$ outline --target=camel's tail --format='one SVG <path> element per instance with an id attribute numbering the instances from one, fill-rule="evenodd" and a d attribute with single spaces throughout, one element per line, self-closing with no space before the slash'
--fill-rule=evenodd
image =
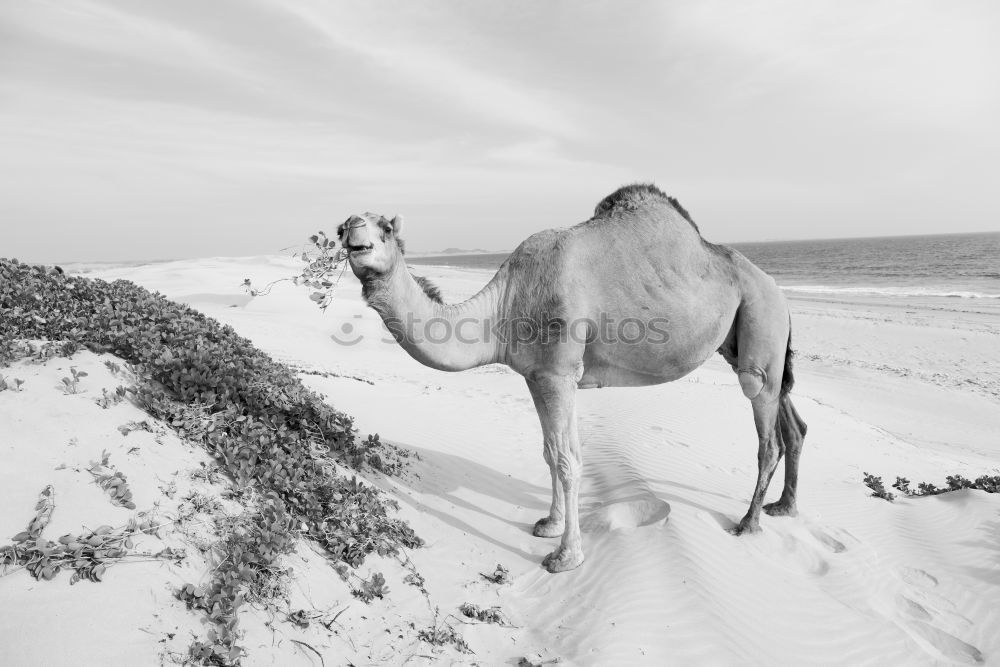
<path id="1" fill-rule="evenodd" d="M 777 418 L 776 429 L 781 441 L 781 450 L 783 454 L 791 444 L 800 448 L 807 431 L 807 425 L 801 417 L 787 394 L 781 394 Z"/>
<path id="2" fill-rule="evenodd" d="M 794 385 L 793 362 L 793 351 L 791 347 L 791 330 L 789 336 L 787 346 L 780 392 L 780 404 L 777 416 L 777 431 L 782 443 L 782 452 L 786 451 L 788 447 L 793 447 L 796 451 L 800 449 L 807 430 L 807 426 L 798 413 L 788 395 Z"/>
<path id="3" fill-rule="evenodd" d="M 792 389 L 794 385 L 793 360 L 794 353 L 791 347 L 791 329 L 789 329 L 789 333 L 785 356 L 783 373 L 780 390 L 782 396 L 787 395 Z"/>

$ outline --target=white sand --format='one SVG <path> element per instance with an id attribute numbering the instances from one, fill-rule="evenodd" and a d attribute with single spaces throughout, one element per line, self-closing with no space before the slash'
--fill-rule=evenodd
<path id="1" fill-rule="evenodd" d="M 762 518 L 762 534 L 735 538 L 723 531 L 744 513 L 756 475 L 756 443 L 750 409 L 728 367 L 717 359 L 677 383 L 655 387 L 580 392 L 579 409 L 585 458 L 582 512 L 587 561 L 576 571 L 551 576 L 539 564 L 556 541 L 531 537 L 530 526 L 547 511 L 549 485 L 537 420 L 522 378 L 500 366 L 447 375 L 421 366 L 389 342 L 349 271 L 329 312 L 320 314 L 303 293 L 284 283 L 248 304 L 239 286 L 246 276 L 260 284 L 291 273 L 296 263 L 270 258 L 200 260 L 103 270 L 88 275 L 131 279 L 230 324 L 278 359 L 344 377 L 303 376 L 303 380 L 356 419 L 357 426 L 420 454 L 403 478 L 373 480 L 400 500 L 403 514 L 428 544 L 408 554 L 426 580 L 429 601 L 403 582 L 405 569 L 373 557 L 360 572 L 383 571 L 391 593 L 370 607 L 356 600 L 318 555 L 304 545 L 294 557 L 293 608 L 346 609 L 332 635 L 316 623 L 301 632 L 254 609 L 245 614 L 250 664 L 320 664 L 315 655 L 289 640 L 298 638 L 324 653 L 326 665 L 422 662 L 513 664 L 523 655 L 562 660 L 562 664 L 1000 664 L 1000 496 L 973 490 L 889 503 L 870 497 L 862 472 L 941 484 L 946 474 L 1000 474 L 1000 324 L 995 316 L 920 308 L 898 309 L 872 302 L 793 301 L 797 369 L 796 404 L 809 426 L 801 469 L 799 518 Z M 105 447 L 136 489 L 137 508 L 171 512 L 185 491 L 170 501 L 157 489 L 163 479 L 182 479 L 206 457 L 168 435 L 157 445 L 149 433 L 120 436 L 117 425 L 142 416 L 129 404 L 102 411 L 91 398 L 118 383 L 92 354 L 0 372 L 26 379 L 24 393 L 0 392 L 4 468 L 0 469 L 0 537 L 24 530 L 39 491 L 50 482 L 58 495 L 51 536 L 100 523 L 122 524 L 131 512 L 110 506 L 85 471 L 52 470 L 61 463 L 84 466 Z M 21 571 L 0 580 L 0 662 L 4 664 L 95 664 L 115 659 L 147 665 L 186 648 L 200 621 L 171 596 L 171 587 L 205 576 L 205 560 L 193 556 L 182 566 L 149 563 L 115 566 L 101 583 L 36 582 Z M 433 606 L 443 619 L 464 602 L 501 606 L 517 628 L 455 624 L 476 654 L 470 657 L 421 644 L 415 632 L 433 622 Z M 421 267 L 453 301 L 473 294 L 489 277 L 484 272 Z M 70 363 L 91 371 L 86 394 L 66 397 L 55 385 Z M 497 587 L 479 577 L 501 563 L 511 571 L 513 584 Z M 352 346 L 336 345 L 329 334 L 362 341 Z M 773 480 L 769 500 L 780 493 L 781 472 Z"/>

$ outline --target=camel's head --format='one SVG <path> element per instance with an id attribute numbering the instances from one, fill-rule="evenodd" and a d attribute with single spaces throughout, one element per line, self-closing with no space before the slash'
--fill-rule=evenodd
<path id="1" fill-rule="evenodd" d="M 402 226 L 402 219 L 399 215 L 391 219 L 372 213 L 352 216 L 339 226 L 337 233 L 341 245 L 348 253 L 349 262 L 355 275 L 362 278 L 385 274 L 392 270 L 403 251 L 402 241 L 399 236 Z"/>

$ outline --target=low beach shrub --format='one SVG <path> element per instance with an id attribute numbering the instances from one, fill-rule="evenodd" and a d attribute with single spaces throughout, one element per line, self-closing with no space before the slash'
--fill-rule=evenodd
<path id="1" fill-rule="evenodd" d="M 502 565 L 498 563 L 495 570 L 492 574 L 480 573 L 483 578 L 492 583 L 503 585 L 511 582 L 509 570 Z"/>
<path id="2" fill-rule="evenodd" d="M 71 367 L 71 375 L 62 378 L 63 390 L 66 394 L 75 394 L 80 393 L 79 383 L 83 377 L 87 377 L 87 373 L 83 371 L 77 371 L 76 367 Z"/>
<path id="3" fill-rule="evenodd" d="M 26 530 L 13 536 L 11 544 L 0 547 L 0 576 L 5 576 L 23 567 L 34 579 L 53 580 L 63 568 L 74 572 L 69 581 L 71 585 L 84 580 L 99 582 L 109 567 L 117 563 L 158 559 L 178 561 L 184 555 L 168 548 L 157 553 L 133 552 L 133 538 L 141 533 L 154 534 L 159 527 L 147 514 L 141 513 L 130 520 L 127 525 L 116 527 L 104 525 L 92 530 L 86 529 L 78 535 L 66 534 L 52 542 L 41 534 L 48 525 L 55 508 L 55 493 L 53 485 L 43 488 L 35 507 L 36 514 L 29 522 Z"/>
<path id="4" fill-rule="evenodd" d="M 423 543 L 406 523 L 391 516 L 399 506 L 372 486 L 337 473 L 334 462 L 357 470 L 366 466 L 391 474 L 398 469 L 398 458 L 376 437 L 359 440 L 348 415 L 335 410 L 303 385 L 291 368 L 275 361 L 229 327 L 127 281 L 111 281 L 69 276 L 46 268 L 0 259 L 0 367 L 24 356 L 41 361 L 56 356 L 70 356 L 80 349 L 113 354 L 126 361 L 135 385 L 128 390 L 136 404 L 174 429 L 180 436 L 205 447 L 240 489 L 249 489 L 266 498 L 251 529 L 239 533 L 240 539 L 221 546 L 224 560 L 204 589 L 185 586 L 177 593 L 189 606 L 205 611 L 215 626 L 209 640 L 191 647 L 195 657 L 205 662 L 232 664 L 240 659 L 236 618 L 239 603 L 260 579 L 261 568 L 270 570 L 298 535 L 308 536 L 346 566 L 358 567 L 368 554 L 395 555 L 401 547 L 417 547 Z M 110 472 L 105 488 L 128 507 L 127 487 Z M 82 372 L 63 380 L 68 393 L 76 393 Z"/>
<path id="5" fill-rule="evenodd" d="M 370 603 L 376 598 L 383 599 L 388 593 L 388 588 L 382 574 L 377 572 L 369 579 L 361 579 L 359 587 L 352 589 L 352 594 L 366 603 Z"/>
<path id="6" fill-rule="evenodd" d="M 898 490 L 904 495 L 911 497 L 941 494 L 964 489 L 982 490 L 988 493 L 1000 493 L 1000 475 L 983 475 L 974 480 L 970 480 L 959 474 L 946 476 L 945 487 L 938 487 L 931 483 L 919 482 L 916 489 L 910 487 L 911 482 L 906 478 L 897 476 L 896 481 L 892 486 Z"/>
<path id="7" fill-rule="evenodd" d="M 349 416 L 336 410 L 303 385 L 292 369 L 275 361 L 236 332 L 193 309 L 128 282 L 73 277 L 41 267 L 0 259 L 0 347 L 10 361 L 17 353 L 19 341 L 51 340 L 66 357 L 81 348 L 114 354 L 132 364 L 136 373 L 135 400 L 146 411 L 175 428 L 182 437 L 204 444 L 239 485 L 253 484 L 277 494 L 293 517 L 307 525 L 307 534 L 351 566 L 360 565 L 367 553 L 394 554 L 398 546 L 419 546 L 420 540 L 405 523 L 389 518 L 395 504 L 374 488 L 335 473 L 329 465 L 331 458 L 356 470 L 367 465 L 385 472 L 385 445 L 376 438 L 358 439 Z"/>
<path id="8" fill-rule="evenodd" d="M 872 496 L 892 502 L 895 497 L 892 493 L 886 490 L 883 481 L 881 477 L 872 475 L 866 472 L 864 474 L 864 482 L 867 487 L 872 490 Z"/>
<path id="9" fill-rule="evenodd" d="M 445 618 L 443 622 L 438 622 L 440 611 L 436 608 L 433 624 L 418 631 L 418 638 L 422 641 L 431 645 L 439 647 L 451 646 L 461 654 L 473 654 L 472 650 L 459 631 L 449 622 L 449 618 Z"/>
<path id="10" fill-rule="evenodd" d="M 12 378 L 9 383 L 6 377 L 0 374 L 0 391 L 10 390 L 16 392 L 20 392 L 24 383 L 23 379 L 16 378 Z"/>
<path id="11" fill-rule="evenodd" d="M 912 488 L 910 480 L 904 477 L 897 476 L 892 486 L 900 492 L 904 497 L 915 497 L 941 494 L 966 489 L 980 490 L 990 493 L 1000 493 L 1000 475 L 983 475 L 974 480 L 970 480 L 959 474 L 946 476 L 945 487 L 938 487 L 932 483 L 922 482 L 918 483 L 916 488 Z M 873 491 L 872 496 L 882 498 L 891 502 L 896 498 L 894 494 L 886 490 L 882 478 L 865 472 L 864 477 L 864 483 Z"/>
<path id="12" fill-rule="evenodd" d="M 459 610 L 465 617 L 477 620 L 483 623 L 494 624 L 504 626 L 513 627 L 510 621 L 499 606 L 493 606 L 488 608 L 484 608 L 472 603 L 466 602 L 461 605 Z"/>
<path id="13" fill-rule="evenodd" d="M 128 485 L 126 476 L 109 463 L 110 454 L 106 450 L 102 452 L 101 462 L 93 461 L 88 469 L 96 484 L 106 491 L 112 504 L 134 510 L 136 506 L 132 499 L 132 493 Z"/>
<path id="14" fill-rule="evenodd" d="M 279 595 L 285 571 L 279 565 L 279 558 L 294 549 L 294 521 L 285 510 L 285 504 L 273 493 L 259 504 L 257 509 L 233 520 L 223 529 L 224 537 L 216 547 L 219 563 L 213 571 L 210 582 L 202 585 L 187 584 L 176 591 L 176 596 L 191 609 L 198 609 L 205 613 L 212 624 L 206 641 L 196 641 L 191 647 L 192 656 L 204 663 L 225 665 L 238 663 L 245 651 L 239 644 L 242 634 L 239 629 L 238 611 L 245 602 L 266 602 Z"/>

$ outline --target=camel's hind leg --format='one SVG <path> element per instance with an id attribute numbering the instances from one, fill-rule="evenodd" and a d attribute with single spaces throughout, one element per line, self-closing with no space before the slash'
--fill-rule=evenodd
<path id="1" fill-rule="evenodd" d="M 747 532 L 756 532 L 760 530 L 759 519 L 764 497 L 780 457 L 778 437 L 776 433 L 776 423 L 779 401 L 776 396 L 765 396 L 757 395 L 752 401 L 755 424 L 757 430 L 759 446 L 758 453 L 758 475 L 753 495 L 747 512 L 738 525 L 729 530 L 737 536 Z"/>
<path id="2" fill-rule="evenodd" d="M 786 393 L 781 395 L 778 409 L 776 435 L 779 439 L 779 454 L 784 453 L 785 461 L 784 486 L 780 499 L 763 507 L 765 512 L 773 516 L 797 516 L 796 504 L 799 460 L 807 428 L 805 423 L 798 414 L 789 395 Z"/>
<path id="3" fill-rule="evenodd" d="M 806 426 L 798 416 L 788 396 L 793 381 L 791 368 L 790 327 L 785 301 L 777 290 L 763 290 L 757 297 L 741 305 L 734 328 L 735 340 L 731 337 L 721 351 L 736 369 L 744 395 L 751 400 L 758 439 L 758 475 L 752 499 L 746 514 L 731 532 L 737 534 L 759 531 L 759 517 L 768 486 L 781 456 L 786 456 L 785 489 L 780 500 L 767 508 L 770 514 L 794 514 L 799 458 Z"/>

